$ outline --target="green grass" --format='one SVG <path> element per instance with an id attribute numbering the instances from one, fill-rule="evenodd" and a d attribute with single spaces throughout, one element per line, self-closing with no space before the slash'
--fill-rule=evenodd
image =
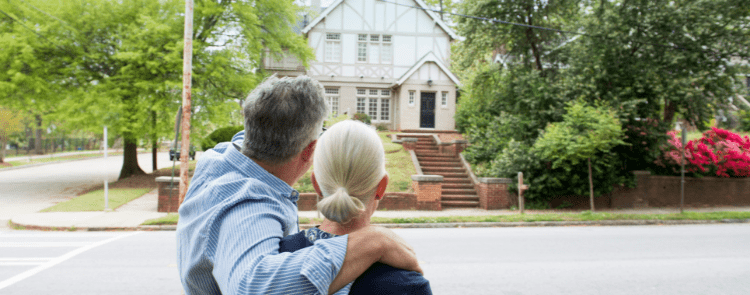
<path id="1" fill-rule="evenodd" d="M 146 221 L 141 225 L 176 225 L 180 216 L 176 213 L 171 213 L 166 216 L 160 218 L 152 219 Z"/>
<path id="2" fill-rule="evenodd" d="M 417 174 L 411 159 L 410 154 L 403 149 L 401 145 L 392 143 L 389 135 L 395 132 L 378 132 L 380 136 L 384 146 L 386 154 L 386 169 L 389 176 L 389 184 L 386 190 L 388 192 L 412 192 L 411 183 L 411 175 Z M 312 166 L 306 174 L 292 187 L 301 193 L 311 193 L 315 192 L 310 179 L 312 171 Z"/>
<path id="3" fill-rule="evenodd" d="M 750 212 L 710 212 L 704 213 L 692 212 L 665 214 L 630 214 L 608 213 L 592 213 L 588 211 L 580 213 L 561 213 L 521 214 L 487 216 L 460 216 L 438 217 L 396 218 L 391 218 L 373 217 L 370 221 L 374 224 L 387 224 L 438 223 L 486 222 L 530 222 L 553 221 L 596 221 L 619 220 L 713 220 L 736 219 L 750 219 Z M 143 225 L 153 225 L 176 224 L 178 219 L 178 214 L 172 214 L 162 218 L 149 220 Z M 324 220 L 317 218 L 307 218 L 301 217 L 299 220 L 300 224 L 319 224 Z"/>
<path id="4" fill-rule="evenodd" d="M 104 190 L 96 190 L 67 201 L 59 203 L 41 211 L 44 212 L 71 212 L 94 211 L 104 211 Z M 152 189 L 110 189 L 108 195 L 110 208 L 114 209 L 132 200 L 142 196 Z"/>

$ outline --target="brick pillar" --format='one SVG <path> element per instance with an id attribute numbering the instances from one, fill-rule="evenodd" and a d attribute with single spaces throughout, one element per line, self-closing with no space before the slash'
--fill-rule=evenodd
<path id="1" fill-rule="evenodd" d="M 437 175 L 412 175 L 412 185 L 417 198 L 417 210 L 434 210 L 438 211 L 442 210 L 441 201 L 441 196 L 443 176 Z"/>
<path id="2" fill-rule="evenodd" d="M 416 148 L 417 140 L 418 142 L 417 138 L 402 138 L 402 144 L 405 150 L 415 150 Z"/>
<path id="3" fill-rule="evenodd" d="M 155 178 L 158 188 L 158 212 L 178 212 L 179 206 L 179 177 L 173 177 L 163 176 Z M 170 190 L 170 184 L 172 185 Z"/>
<path id="4" fill-rule="evenodd" d="M 507 185 L 511 183 L 512 179 L 506 178 L 478 178 L 479 183 L 476 186 L 476 188 L 479 199 L 480 208 L 487 210 L 510 208 L 511 204 L 511 200 Z"/>
<path id="5" fill-rule="evenodd" d="M 465 149 L 468 143 L 468 141 L 464 140 L 455 140 L 451 142 L 453 153 L 457 156 Z"/>

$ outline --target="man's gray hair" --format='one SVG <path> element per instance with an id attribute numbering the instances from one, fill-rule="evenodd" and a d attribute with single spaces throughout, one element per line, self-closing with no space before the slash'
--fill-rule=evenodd
<path id="1" fill-rule="evenodd" d="M 309 143 L 316 139 L 320 133 L 327 111 L 327 106 L 324 99 L 324 88 L 318 81 L 306 76 L 278 78 L 273 76 L 264 81 L 250 93 L 243 106 L 245 121 L 245 137 L 242 149 L 242 153 L 253 159 L 273 165 L 282 164 L 301 152 Z"/>

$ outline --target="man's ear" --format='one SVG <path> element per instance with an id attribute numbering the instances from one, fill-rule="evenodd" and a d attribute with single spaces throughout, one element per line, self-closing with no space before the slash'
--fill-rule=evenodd
<path id="1" fill-rule="evenodd" d="M 377 200 L 381 200 L 384 196 L 384 194 L 388 184 L 388 175 L 385 175 L 381 180 L 378 185 L 376 192 L 375 199 Z"/>
<path id="2" fill-rule="evenodd" d="M 314 140 L 309 144 L 305 147 L 301 153 L 301 160 L 304 162 L 312 161 L 317 140 Z"/>
<path id="3" fill-rule="evenodd" d="M 318 195 L 322 197 L 323 196 L 318 184 L 317 180 L 316 180 L 314 172 L 312 173 L 311 174 L 311 181 L 315 191 L 316 191 Z"/>

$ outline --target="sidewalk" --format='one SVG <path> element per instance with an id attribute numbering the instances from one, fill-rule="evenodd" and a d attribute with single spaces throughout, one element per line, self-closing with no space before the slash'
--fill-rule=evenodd
<path id="1" fill-rule="evenodd" d="M 156 189 L 110 212 L 55 212 L 27 214 L 15 217 L 10 221 L 17 227 L 23 227 L 27 229 L 54 230 L 84 230 L 93 231 L 116 230 L 175 230 L 176 226 L 172 225 L 158 226 L 140 226 L 147 220 L 163 217 L 168 214 L 157 212 L 158 194 Z M 609 220 L 605 221 L 560 221 L 538 222 L 483 222 L 449 223 L 393 224 L 379 224 L 386 227 L 397 228 L 435 228 L 458 227 L 506 227 L 529 226 L 565 226 L 598 225 L 602 226 L 621 225 L 685 224 L 700 224 L 734 222 L 750 222 L 750 220 L 735 221 L 687 220 Z M 451 209 L 440 211 L 417 211 L 413 210 L 395 211 L 375 211 L 373 217 L 396 218 L 429 217 L 462 216 L 489 216 L 517 214 L 519 211 L 503 210 L 457 209 Z M 679 213 L 679 209 L 673 208 L 644 208 L 646 209 L 602 210 L 596 212 L 602 212 L 626 214 L 656 214 Z M 750 212 L 750 207 L 715 207 L 713 208 L 690 208 L 685 211 L 698 212 L 740 211 Z M 299 211 L 299 218 L 317 218 L 317 211 Z M 526 214 L 555 213 L 560 213 L 564 211 L 546 210 L 530 211 Z M 301 228 L 307 228 L 313 225 L 302 224 Z"/>

